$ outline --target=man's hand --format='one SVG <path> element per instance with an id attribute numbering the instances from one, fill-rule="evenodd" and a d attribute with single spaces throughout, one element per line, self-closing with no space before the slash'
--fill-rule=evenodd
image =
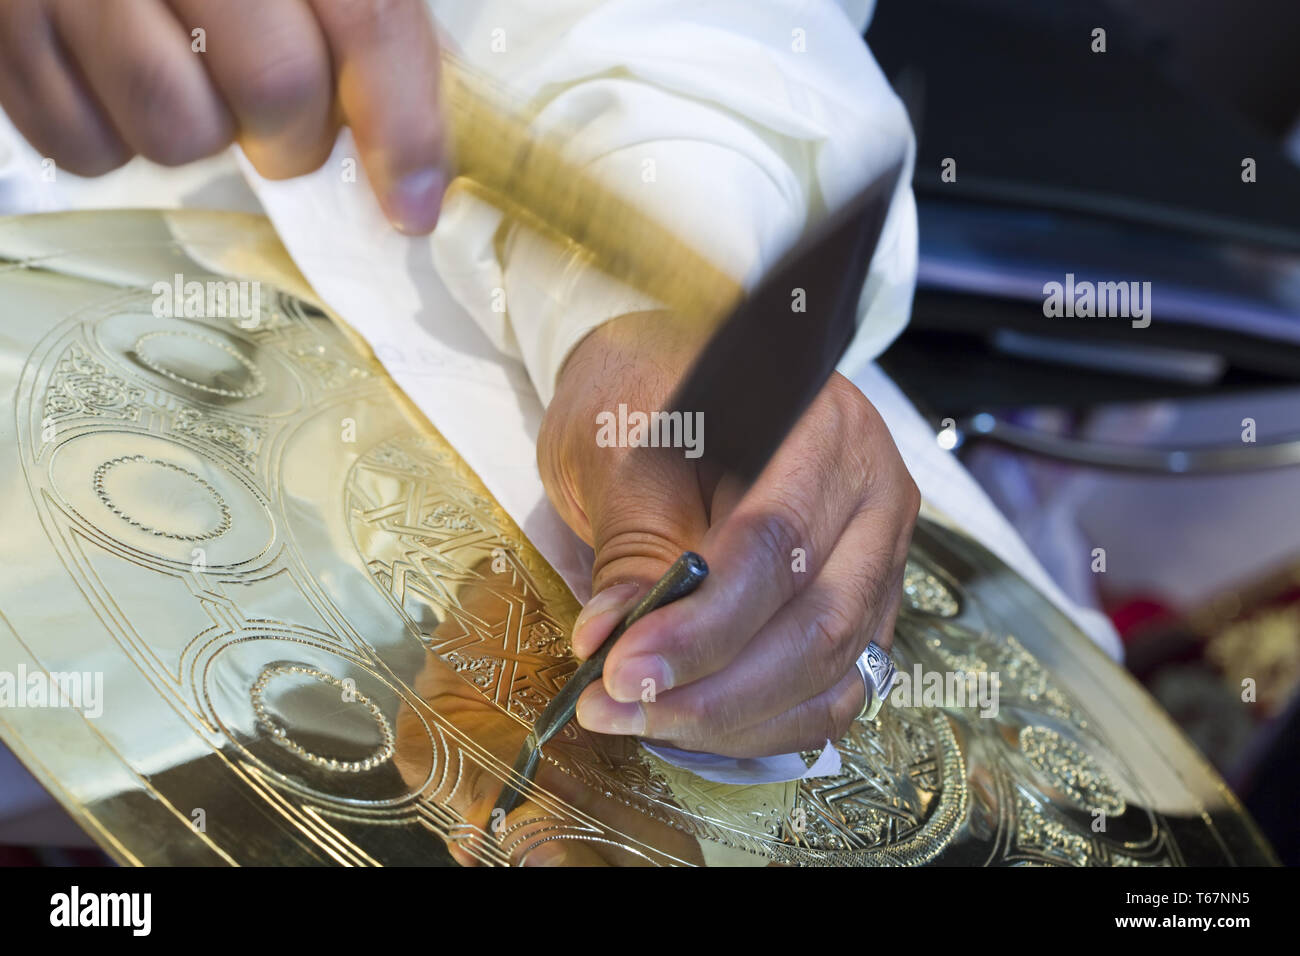
<path id="1" fill-rule="evenodd" d="M 258 172 L 272 179 L 288 178 L 315 170 L 328 158 L 341 122 L 352 127 L 367 173 L 387 216 L 406 233 L 427 233 L 435 225 L 447 179 L 443 164 L 443 133 L 437 112 L 439 64 L 437 41 L 424 0 L 0 0 L 0 104 L 36 149 L 76 175 L 99 175 L 118 167 L 137 153 L 165 165 L 179 165 L 213 154 L 238 140 Z"/>
<path id="2" fill-rule="evenodd" d="M 615 319 L 588 335 L 567 361 L 539 438 L 539 465 L 549 496 L 567 523 L 595 549 L 593 598 L 582 613 L 573 638 L 574 650 L 582 658 L 593 654 L 625 613 L 684 549 L 694 549 L 707 559 L 712 573 L 699 591 L 644 618 L 628 630 L 607 658 L 603 683 L 590 686 L 579 700 L 577 720 L 593 732 L 636 735 L 686 749 L 749 757 L 815 748 L 842 735 L 864 706 L 865 689 L 854 661 L 872 640 L 888 651 L 901 594 L 901 578 L 921 498 L 877 412 L 853 384 L 834 374 L 751 488 L 744 489 L 672 451 L 653 458 L 633 475 L 616 468 L 629 449 L 598 447 L 596 416 L 621 404 L 647 413 L 661 408 L 702 343 L 664 314 L 646 313 Z"/>

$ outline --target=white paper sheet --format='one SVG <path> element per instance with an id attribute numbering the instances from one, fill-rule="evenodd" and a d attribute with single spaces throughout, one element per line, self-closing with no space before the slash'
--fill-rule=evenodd
<path id="1" fill-rule="evenodd" d="M 651 753 L 672 764 L 713 782 L 736 785 L 747 785 L 831 776 L 838 774 L 843 763 L 834 743 L 828 739 L 817 759 L 810 765 L 806 765 L 799 754 L 793 753 L 764 758 L 733 758 L 651 745 L 643 742 L 642 746 Z"/>

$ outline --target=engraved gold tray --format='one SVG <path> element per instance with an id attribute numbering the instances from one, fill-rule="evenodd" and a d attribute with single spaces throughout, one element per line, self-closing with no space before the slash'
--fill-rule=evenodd
<path id="1" fill-rule="evenodd" d="M 101 714 L 70 706 L 0 706 L 0 736 L 74 817 L 119 862 L 137 864 L 416 864 L 445 863 L 1137 865 L 1273 863 L 1271 852 L 1231 793 L 1147 695 L 1038 593 L 976 543 L 931 519 L 918 527 L 895 654 L 900 669 L 1000 675 L 997 716 L 949 703 L 887 708 L 839 741 L 844 767 L 835 777 L 749 787 L 712 784 L 658 761 L 629 739 L 594 736 L 571 724 L 549 750 L 532 802 L 500 833 L 485 819 L 531 722 L 575 668 L 566 639 L 579 607 L 563 584 L 456 453 L 389 380 L 362 341 L 322 309 L 262 218 L 222 214 L 134 212 L 65 214 L 0 220 L 0 480 L 6 508 L 0 543 L 0 673 L 102 680 Z M 153 287 L 181 273 L 186 281 L 260 281 L 261 309 L 255 318 L 156 317 Z"/>

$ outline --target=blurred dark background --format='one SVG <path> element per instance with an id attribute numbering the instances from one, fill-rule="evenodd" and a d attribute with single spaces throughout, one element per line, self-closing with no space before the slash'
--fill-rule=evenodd
<path id="1" fill-rule="evenodd" d="M 1300 792 L 1300 254 L 1300 4 L 1292 0 L 1069 0 L 880 0 L 867 40 L 912 115 L 919 142 L 915 184 L 920 221 L 921 267 L 913 322 L 880 362 L 933 422 L 938 442 L 958 453 L 1072 599 L 1108 613 L 1124 640 L 1127 663 L 1241 795 L 1285 863 L 1300 864 L 1300 825 L 1291 806 Z M 1151 282 L 1151 325 L 1142 329 L 1121 318 L 1048 318 L 1042 285 L 1070 274 L 1080 280 Z M 1096 549 L 1104 549 L 1105 571 L 1096 569 Z"/>

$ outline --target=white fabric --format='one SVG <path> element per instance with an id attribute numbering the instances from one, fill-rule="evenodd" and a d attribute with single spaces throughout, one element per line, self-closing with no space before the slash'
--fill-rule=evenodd
<path id="1" fill-rule="evenodd" d="M 906 167 L 860 304 L 860 335 L 847 361 L 856 363 L 880 353 L 907 322 L 916 272 L 916 215 L 909 182 L 915 145 L 906 114 L 860 37 L 872 4 L 856 0 L 709 0 L 574 0 L 545 2 L 433 0 L 432 5 L 452 47 L 467 61 L 493 75 L 535 110 L 538 130 L 564 130 L 570 156 L 685 237 L 727 271 L 750 285 L 792 244 L 809 222 L 900 159 Z M 568 353 L 586 333 L 614 315 L 657 307 L 654 301 L 597 275 L 583 276 L 580 294 L 555 295 L 559 252 L 537 236 L 514 237 L 503 262 L 493 248 L 502 217 L 493 206 L 460 192 L 446 204 L 447 225 L 435 234 L 435 261 L 451 292 L 500 350 L 522 360 L 544 404 L 552 397 L 556 375 Z"/>
<path id="2" fill-rule="evenodd" d="M 874 172 L 903 157 L 910 173 L 914 143 L 903 111 L 859 37 L 861 26 L 829 0 L 538 0 L 480 0 L 475 4 L 433 0 L 449 43 L 542 106 L 539 122 L 580 126 L 573 152 L 610 180 L 640 187 L 644 159 L 654 159 L 658 178 L 646 203 L 724 266 L 751 283 L 823 208 L 847 196 Z M 289 182 L 265 182 L 235 153 L 256 200 L 236 177 L 230 155 L 182 170 L 163 170 L 141 160 L 93 183 L 60 172 L 55 183 L 41 182 L 39 159 L 6 125 L 0 128 L 0 213 L 114 206 L 260 207 L 269 215 L 294 259 L 322 298 L 367 339 L 396 381 L 460 452 L 583 602 L 589 597 L 591 554 L 549 507 L 535 464 L 536 429 L 562 359 L 581 336 L 604 320 L 648 304 L 636 293 L 598 275 L 581 276 L 583 307 L 562 313 L 547 307 L 555 257 L 544 241 L 518 230 L 497 257 L 498 212 L 463 195 L 451 199 L 433 238 L 407 239 L 390 229 L 365 183 L 346 183 L 338 172 L 356 152 L 346 131 L 327 164 L 315 173 Z M 936 445 L 931 428 L 871 361 L 901 329 L 908 315 L 916 274 L 916 217 L 908 176 L 899 188 L 864 290 L 860 331 L 840 367 L 881 410 L 929 505 L 944 512 L 1033 582 L 1117 657 L 1115 632 L 1070 604 L 960 464 Z M 504 24 L 506 54 L 491 53 L 492 31 Z M 504 288 L 509 310 L 495 313 L 487 294 Z M 843 6 L 864 17 L 871 4 L 843 0 Z M 802 54 L 791 45 L 798 35 L 807 46 Z"/>

